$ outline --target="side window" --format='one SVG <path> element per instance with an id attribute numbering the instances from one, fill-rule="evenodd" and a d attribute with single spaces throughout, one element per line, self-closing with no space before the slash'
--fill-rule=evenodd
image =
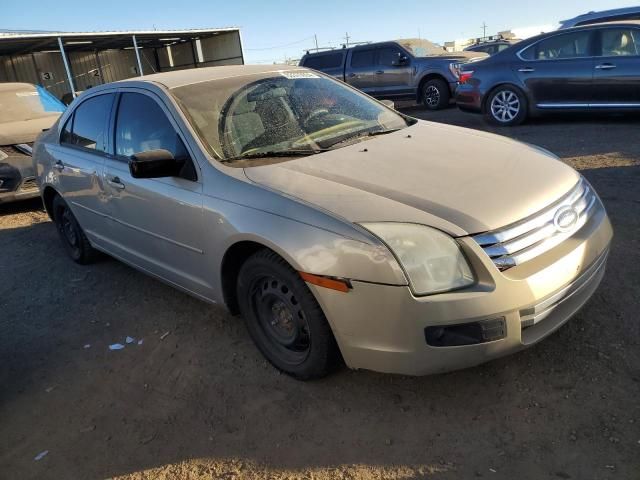
<path id="1" fill-rule="evenodd" d="M 67 120 L 63 128 L 60 139 L 61 143 L 71 144 L 73 141 L 72 131 L 74 115 L 72 113 Z"/>
<path id="2" fill-rule="evenodd" d="M 373 66 L 374 64 L 375 51 L 372 48 L 367 50 L 357 50 L 353 51 L 351 59 L 351 67 L 366 67 Z"/>
<path id="3" fill-rule="evenodd" d="M 119 103 L 115 132 L 115 153 L 121 156 L 130 157 L 135 154 L 151 150 L 162 149 L 171 152 L 176 159 L 185 159 L 189 156 L 183 143 L 161 107 L 149 96 L 136 93 L 123 93 Z"/>
<path id="4" fill-rule="evenodd" d="M 107 148 L 107 127 L 114 94 L 106 94 L 90 98 L 79 105 L 75 110 L 66 125 L 63 131 L 61 141 L 66 143 L 83 147 L 89 149 L 105 152 Z"/>
<path id="5" fill-rule="evenodd" d="M 378 65 L 385 66 L 394 66 L 394 62 L 398 61 L 399 57 L 402 53 L 399 48 L 389 47 L 387 48 L 383 48 L 378 50 Z"/>
<path id="6" fill-rule="evenodd" d="M 640 30 L 635 30 L 627 28 L 618 28 L 614 29 L 605 29 L 601 30 L 601 56 L 634 56 L 639 54 L 639 47 L 637 42 L 640 41 Z"/>
<path id="7" fill-rule="evenodd" d="M 540 60 L 568 59 L 585 57 L 589 56 L 589 42 L 591 31 L 581 31 L 568 34 L 554 36 L 545 40 L 541 41 L 534 46 L 535 50 L 535 59 Z"/>
<path id="8" fill-rule="evenodd" d="M 343 53 L 330 53 L 332 54 L 327 54 L 308 57 L 304 62 L 304 66 L 310 68 L 316 69 L 318 70 L 341 67 L 342 63 Z"/>

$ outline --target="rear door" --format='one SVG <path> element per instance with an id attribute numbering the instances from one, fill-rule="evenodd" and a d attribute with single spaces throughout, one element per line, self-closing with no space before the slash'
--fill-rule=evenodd
<path id="1" fill-rule="evenodd" d="M 108 93 L 90 97 L 80 103 L 64 122 L 59 145 L 51 147 L 51 152 L 55 159 L 54 169 L 58 189 L 69 205 L 81 226 L 91 241 L 98 246 L 102 245 L 108 229 L 106 218 L 108 214 L 108 207 L 105 194 L 105 187 L 102 176 L 108 143 L 108 127 L 115 94 Z"/>
<path id="2" fill-rule="evenodd" d="M 594 68 L 594 79 L 593 106 L 600 107 L 640 107 L 640 29 L 630 27 L 598 28 L 597 55 Z"/>
<path id="3" fill-rule="evenodd" d="M 514 71 L 530 93 L 532 102 L 539 108 L 584 108 L 588 107 L 592 97 L 593 87 L 593 74 L 594 60 L 592 56 L 594 34 L 592 30 L 583 30 L 579 31 L 554 35 L 536 43 L 522 51 L 518 54 L 519 60 L 513 64 Z"/>
<path id="4" fill-rule="evenodd" d="M 344 80 L 344 62 L 345 52 L 342 50 L 338 50 L 334 51 L 330 51 L 312 55 L 309 56 L 304 59 L 302 66 L 321 71 L 340 80 Z"/>
<path id="5" fill-rule="evenodd" d="M 183 133 L 167 108 L 155 94 L 142 90 L 124 90 L 119 97 L 113 130 L 113 154 L 105 161 L 104 180 L 107 186 L 111 220 L 110 250 L 117 256 L 172 283 L 204 296 L 210 296 L 210 282 L 205 273 L 203 257 L 207 227 L 203 221 L 202 198 L 202 187 L 198 175 L 198 168 L 186 146 Z M 148 179 L 132 178 L 127 164 L 133 154 L 155 149 L 169 150 L 177 158 L 185 158 L 189 167 L 182 176 Z"/>
<path id="6" fill-rule="evenodd" d="M 353 49 L 348 57 L 348 66 L 346 72 L 346 82 L 354 87 L 372 95 L 376 93 L 377 88 L 376 77 L 376 73 L 377 68 L 376 61 L 376 49 L 372 47 L 360 48 Z"/>
<path id="7" fill-rule="evenodd" d="M 389 45 L 377 49 L 377 65 L 375 81 L 378 96 L 394 96 L 411 94 L 411 87 L 414 67 L 411 64 L 411 57 L 399 47 L 394 45 Z"/>

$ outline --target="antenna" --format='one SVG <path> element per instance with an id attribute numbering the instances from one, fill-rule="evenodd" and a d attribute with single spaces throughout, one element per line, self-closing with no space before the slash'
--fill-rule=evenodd
<path id="1" fill-rule="evenodd" d="M 483 22 L 482 26 L 483 30 L 483 38 L 486 38 L 486 31 L 487 27 L 486 22 Z"/>

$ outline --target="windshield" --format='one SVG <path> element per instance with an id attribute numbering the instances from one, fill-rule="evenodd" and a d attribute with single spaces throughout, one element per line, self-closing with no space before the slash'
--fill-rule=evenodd
<path id="1" fill-rule="evenodd" d="M 0 86 L 0 123 L 18 122 L 32 120 L 50 116 L 59 116 L 64 111 L 66 107 L 52 95 L 42 87 L 22 84 L 5 84 Z"/>
<path id="2" fill-rule="evenodd" d="M 442 55 L 449 53 L 444 48 L 429 41 L 424 39 L 402 39 L 396 41 L 411 53 L 414 57 L 422 57 Z"/>
<path id="3" fill-rule="evenodd" d="M 223 161 L 232 161 L 240 159 L 305 155 L 340 147 L 369 136 L 394 131 L 407 126 L 410 121 L 368 97 L 336 81 L 315 72 L 304 70 L 289 70 L 215 80 L 179 87 L 172 90 L 199 136 L 214 156 Z"/>

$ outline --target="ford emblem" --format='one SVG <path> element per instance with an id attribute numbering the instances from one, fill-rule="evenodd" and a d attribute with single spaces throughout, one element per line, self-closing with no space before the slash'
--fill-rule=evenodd
<path id="1" fill-rule="evenodd" d="M 578 219 L 578 212 L 574 208 L 570 206 L 566 206 L 559 209 L 556 213 L 554 217 L 554 224 L 557 230 L 561 232 L 565 232 L 569 231 L 573 229 L 577 223 Z"/>

